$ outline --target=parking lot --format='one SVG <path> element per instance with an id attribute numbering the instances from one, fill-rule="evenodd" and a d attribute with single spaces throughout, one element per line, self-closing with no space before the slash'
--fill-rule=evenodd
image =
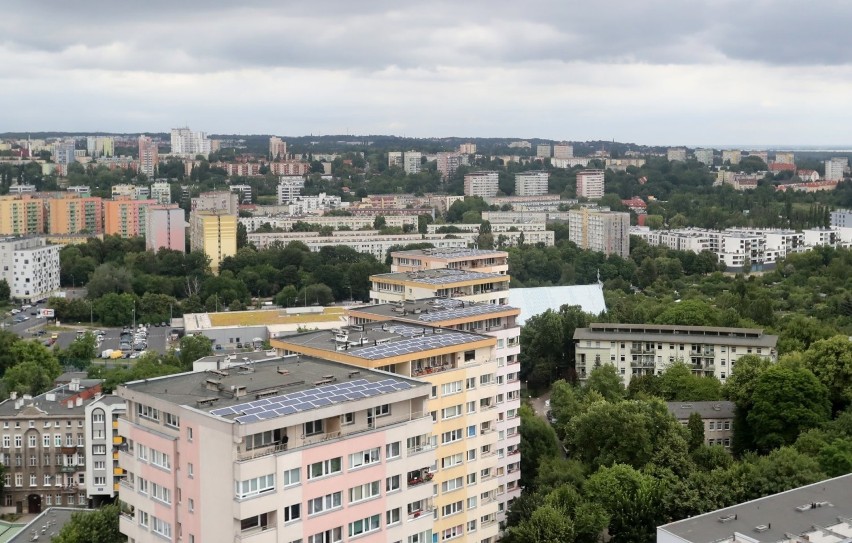
<path id="1" fill-rule="evenodd" d="M 153 351 L 159 353 L 165 353 L 167 348 L 167 340 L 170 330 L 168 327 L 156 327 L 152 326 L 148 328 L 146 341 L 147 345 L 146 351 Z M 120 336 L 123 328 L 100 328 L 105 332 L 103 340 L 97 348 L 97 353 L 99 357 L 106 350 L 120 350 Z M 77 330 L 70 332 L 60 332 L 56 343 L 61 347 L 65 348 L 73 342 L 77 335 Z M 78 328 L 83 331 L 94 331 L 89 326 Z M 131 348 L 134 342 L 131 340 Z"/>

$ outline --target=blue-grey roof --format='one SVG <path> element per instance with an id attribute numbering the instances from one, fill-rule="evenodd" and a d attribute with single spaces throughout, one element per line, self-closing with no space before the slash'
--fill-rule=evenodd
<path id="1" fill-rule="evenodd" d="M 584 312 L 596 315 L 606 312 L 606 308 L 602 285 L 596 283 L 588 285 L 554 286 L 550 287 L 516 288 L 509 288 L 509 305 L 516 307 L 521 310 L 518 322 L 521 326 L 530 318 L 551 309 L 557 311 L 564 305 L 579 305 Z"/>

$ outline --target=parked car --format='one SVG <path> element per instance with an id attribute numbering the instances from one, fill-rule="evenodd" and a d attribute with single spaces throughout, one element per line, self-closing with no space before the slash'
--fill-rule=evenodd
<path id="1" fill-rule="evenodd" d="M 19 313 L 22 311 L 19 309 L 15 308 L 11 310 L 10 313 L 14 315 Z"/>

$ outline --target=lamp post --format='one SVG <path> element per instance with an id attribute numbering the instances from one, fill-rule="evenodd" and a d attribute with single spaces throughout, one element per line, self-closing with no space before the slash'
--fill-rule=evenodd
<path id="1" fill-rule="evenodd" d="M 135 312 L 135 304 L 134 307 L 132 309 L 132 327 L 134 331 L 136 327 Z"/>

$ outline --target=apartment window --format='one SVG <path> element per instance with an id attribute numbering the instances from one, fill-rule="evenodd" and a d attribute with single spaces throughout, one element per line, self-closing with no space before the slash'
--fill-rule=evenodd
<path id="1" fill-rule="evenodd" d="M 171 538 L 172 534 L 171 524 L 168 523 L 156 517 L 151 516 L 152 524 L 151 528 L 154 533 L 161 535 L 167 538 Z"/>
<path id="2" fill-rule="evenodd" d="M 45 474 L 43 478 L 43 486 L 49 486 L 50 484 L 51 477 L 49 474 Z M 97 476 L 95 479 L 95 484 L 97 484 Z"/>
<path id="3" fill-rule="evenodd" d="M 152 492 L 151 493 L 152 498 L 156 499 L 162 502 L 167 504 L 171 504 L 171 490 L 160 485 L 152 482 L 151 487 Z"/>
<path id="4" fill-rule="evenodd" d="M 284 506 L 284 519 L 285 523 L 290 522 L 301 519 L 301 504 L 297 503 L 289 506 Z"/>
<path id="5" fill-rule="evenodd" d="M 442 493 L 452 492 L 464 486 L 464 481 L 463 477 L 457 477 L 457 478 L 446 481 L 441 484 Z"/>
<path id="6" fill-rule="evenodd" d="M 55 434 L 54 437 L 54 447 L 61 447 L 62 445 L 62 439 L 61 434 Z"/>
<path id="7" fill-rule="evenodd" d="M 454 381 L 456 382 L 446 383 L 441 385 L 442 389 L 442 395 L 449 395 L 461 392 L 462 390 L 462 381 Z"/>
<path id="8" fill-rule="evenodd" d="M 455 418 L 461 416 L 462 412 L 462 405 L 456 405 L 446 408 L 442 409 L 442 419 L 446 420 L 447 419 Z"/>
<path id="9" fill-rule="evenodd" d="M 141 404 L 137 404 L 137 415 L 141 417 L 156 421 L 160 421 L 160 411 L 150 406 L 145 405 Z"/>
<path id="10" fill-rule="evenodd" d="M 444 517 L 453 515 L 463 511 L 463 502 L 462 500 L 446 505 L 442 507 L 442 516 Z"/>
<path id="11" fill-rule="evenodd" d="M 3 447 L 5 448 L 9 448 L 11 443 L 11 436 L 7 435 L 3 435 Z"/>
<path id="12" fill-rule="evenodd" d="M 100 444 L 102 445 L 93 445 L 92 450 L 93 454 L 106 454 L 106 445 Z M 147 460 L 147 455 L 143 458 L 141 454 L 139 455 L 140 459 L 144 459 Z"/>
<path id="13" fill-rule="evenodd" d="M 243 481 L 239 481 L 235 482 L 235 494 L 238 499 L 241 499 L 267 492 L 275 490 L 275 474 L 270 474 Z"/>
<path id="14" fill-rule="evenodd" d="M 342 527 L 337 527 L 332 529 L 321 532 L 308 537 L 308 543 L 340 543 L 342 540 Z"/>
<path id="15" fill-rule="evenodd" d="M 50 446 L 50 435 L 48 434 L 43 434 L 42 437 L 42 444 L 43 448 L 49 448 Z"/>
<path id="16" fill-rule="evenodd" d="M 324 432 L 323 428 L 324 428 L 323 420 L 317 420 L 313 421 L 307 422 L 304 425 L 304 436 L 310 436 L 320 434 Z"/>
<path id="17" fill-rule="evenodd" d="M 388 526 L 396 524 L 401 521 L 400 513 L 401 509 L 399 508 L 395 508 L 386 512 L 386 525 Z"/>
<path id="18" fill-rule="evenodd" d="M 460 525 L 447 529 L 443 531 L 441 536 L 441 540 L 444 541 L 458 537 L 463 535 L 463 531 L 464 525 Z"/>
<path id="19" fill-rule="evenodd" d="M 378 530 L 380 527 L 380 513 L 363 519 L 357 520 L 349 524 L 348 534 L 350 538 L 356 536 Z"/>
<path id="20" fill-rule="evenodd" d="M 136 447 L 137 453 L 137 457 L 141 460 L 148 461 L 148 453 L 149 449 L 144 445 L 137 443 Z M 94 454 L 102 454 L 98 452 L 98 444 L 93 449 Z M 104 455 L 105 453 L 105 445 L 104 447 Z"/>
<path id="21" fill-rule="evenodd" d="M 442 458 L 441 463 L 441 468 L 449 468 L 463 463 L 463 453 L 459 453 Z"/>
<path id="22" fill-rule="evenodd" d="M 33 487 L 37 486 L 37 476 L 34 474 L 30 474 L 29 479 L 29 486 Z"/>
<path id="23" fill-rule="evenodd" d="M 37 443 L 37 436 L 34 434 L 32 434 L 28 436 L 28 446 L 31 447 L 36 447 Z"/>
<path id="24" fill-rule="evenodd" d="M 149 526 L 149 514 L 143 511 L 139 510 L 137 512 L 138 523 L 139 521 L 140 526 L 147 527 Z"/>
<path id="25" fill-rule="evenodd" d="M 175 428 L 179 428 L 180 424 L 179 417 L 173 414 L 169 413 L 164 413 L 164 421 L 167 426 L 170 426 Z"/>
<path id="26" fill-rule="evenodd" d="M 337 457 L 327 460 L 314 463 L 308 466 L 307 471 L 307 475 L 309 480 L 334 474 L 341 472 L 342 464 L 342 457 Z"/>
<path id="27" fill-rule="evenodd" d="M 467 451 L 467 461 L 472 461 L 476 460 L 477 453 L 476 449 L 471 449 Z"/>
<path id="28" fill-rule="evenodd" d="M 400 489 L 400 475 L 394 475 L 386 479 L 386 493 L 394 492 Z"/>
<path id="29" fill-rule="evenodd" d="M 470 390 L 471 389 L 475 389 L 476 387 L 476 379 L 475 377 L 473 378 L 467 378 L 466 381 L 466 389 Z"/>
<path id="30" fill-rule="evenodd" d="M 187 440 L 190 442 L 194 441 L 193 440 L 193 428 L 189 427 L 187 427 Z"/>
<path id="31" fill-rule="evenodd" d="M 246 531 L 258 529 L 266 529 L 269 525 L 269 513 L 262 513 L 262 514 L 250 517 L 245 519 L 241 519 L 241 531 Z"/>
<path id="32" fill-rule="evenodd" d="M 284 487 L 296 485 L 300 483 L 300 468 L 294 468 L 289 470 L 285 470 L 283 475 Z"/>
<path id="33" fill-rule="evenodd" d="M 376 497 L 380 495 L 380 484 L 378 480 L 373 482 L 357 486 L 349 489 L 349 502 L 354 503 Z"/>
<path id="34" fill-rule="evenodd" d="M 23 485 L 23 474 L 21 473 L 16 473 L 15 476 L 15 486 L 18 487 L 22 487 Z"/>
<path id="35" fill-rule="evenodd" d="M 391 414 L 390 405 L 388 404 L 384 404 L 376 407 L 375 410 L 375 416 L 378 417 L 387 416 Z"/>
<path id="36" fill-rule="evenodd" d="M 193 498 L 189 498 L 188 501 L 188 510 L 190 513 L 194 512 L 194 500 Z"/>
<path id="37" fill-rule="evenodd" d="M 349 412 L 351 413 L 346 413 L 340 416 L 340 419 L 341 425 L 347 425 L 354 424 L 355 420 L 354 412 Z"/>
<path id="38" fill-rule="evenodd" d="M 313 515 L 317 514 L 342 507 L 342 492 L 336 492 L 324 496 L 308 500 L 308 515 Z"/>
<path id="39" fill-rule="evenodd" d="M 137 482 L 137 488 L 138 492 L 148 495 L 148 487 L 149 485 L 147 480 L 141 477 L 138 477 Z"/>
<path id="40" fill-rule="evenodd" d="M 395 442 L 386 445 L 386 459 L 396 458 L 400 456 L 401 442 Z"/>
<path id="41" fill-rule="evenodd" d="M 462 429 L 458 429 L 447 432 L 442 433 L 442 444 L 451 443 L 462 439 L 463 435 Z"/>
<path id="42" fill-rule="evenodd" d="M 188 477 L 191 478 L 195 477 L 194 476 L 194 467 L 192 463 L 188 463 L 187 466 Z"/>
<path id="43" fill-rule="evenodd" d="M 92 421 L 94 422 L 103 423 L 105 420 L 105 416 L 103 412 L 98 412 L 93 414 Z"/>
<path id="44" fill-rule="evenodd" d="M 170 460 L 169 455 L 161 452 L 151 448 L 151 464 L 166 470 L 170 471 Z"/>
<path id="45" fill-rule="evenodd" d="M 475 473 L 469 473 L 466 477 L 467 484 L 468 486 L 475 485 L 477 481 L 477 474 Z"/>
<path id="46" fill-rule="evenodd" d="M 15 443 L 15 447 L 17 448 L 21 448 L 22 446 L 22 436 L 20 435 L 15 435 L 14 437 Z"/>
<path id="47" fill-rule="evenodd" d="M 349 462 L 350 469 L 354 469 L 380 462 L 380 450 L 377 446 L 376 448 L 371 449 L 350 455 Z"/>

